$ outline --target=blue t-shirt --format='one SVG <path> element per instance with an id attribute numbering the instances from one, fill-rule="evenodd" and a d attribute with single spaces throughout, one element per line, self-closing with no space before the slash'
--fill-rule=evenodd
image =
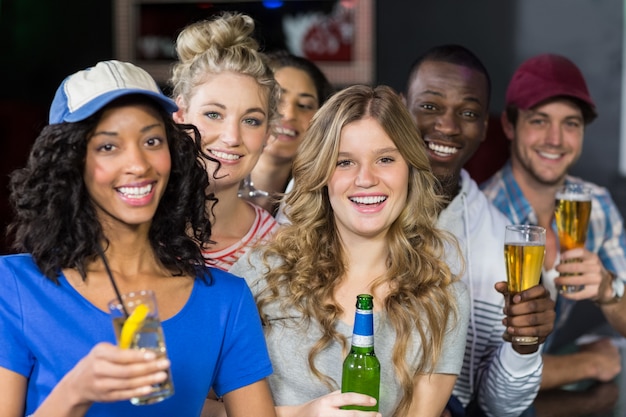
<path id="1" fill-rule="evenodd" d="M 206 396 L 211 387 L 219 396 L 260 380 L 271 374 L 272 370 L 258 313 L 249 288 L 243 279 L 216 269 L 210 269 L 214 281 L 210 285 L 198 279 L 185 306 L 173 317 L 162 322 L 175 391 L 173 396 L 157 404 L 142 406 L 131 405 L 129 401 L 110 403 L 95 403 L 86 415 L 90 417 L 101 416 L 174 416 L 178 417 L 199 416 Z M 33 413 L 64 375 L 99 342 L 116 343 L 110 314 L 97 308 L 76 291 L 61 274 L 59 286 L 42 275 L 30 255 L 0 256 L 0 366 L 22 375 L 28 379 L 26 406 L 26 415 Z"/>

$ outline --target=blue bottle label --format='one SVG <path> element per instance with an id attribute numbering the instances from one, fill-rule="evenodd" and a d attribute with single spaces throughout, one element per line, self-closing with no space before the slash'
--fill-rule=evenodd
<path id="1" fill-rule="evenodd" d="M 373 346 L 374 342 L 373 331 L 373 310 L 363 310 L 357 309 L 356 311 L 354 327 L 352 339 L 352 345 L 360 347 L 368 347 Z"/>

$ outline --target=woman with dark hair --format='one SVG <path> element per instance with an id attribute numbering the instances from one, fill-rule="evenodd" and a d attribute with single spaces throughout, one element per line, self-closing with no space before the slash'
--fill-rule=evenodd
<path id="1" fill-rule="evenodd" d="M 14 237 L 14 249 L 25 253 L 0 257 L 0 400 L 3 417 L 34 416 L 143 416 L 166 415 L 199 416 L 210 389 L 223 396 L 229 415 L 275 415 L 266 379 L 271 370 L 258 317 L 249 289 L 243 281 L 227 273 L 205 267 L 201 248 L 210 243 L 211 229 L 206 207 L 216 199 L 205 194 L 209 184 L 199 146 L 188 134 L 200 137 L 194 126 L 176 126 L 171 116 L 178 106 L 161 93 L 155 82 L 145 71 L 129 63 L 108 60 L 66 78 L 57 91 L 50 112 L 50 124 L 44 128 L 34 144 L 27 165 L 12 174 L 10 185 L 15 219 L 8 229 Z M 155 293 L 170 360 L 156 357 L 155 352 L 115 347 L 114 329 L 107 305 L 121 293 L 150 289 Z M 156 404 L 137 408 L 127 400 L 149 393 L 170 374 L 175 384 L 174 395 Z"/>
<path id="2" fill-rule="evenodd" d="M 272 133 L 260 157 L 250 175 L 243 183 L 240 195 L 263 207 L 271 213 L 276 215 L 277 203 L 276 199 L 284 192 L 291 188 L 290 183 L 292 176 L 292 164 L 300 144 L 314 114 L 333 93 L 333 87 L 323 73 L 311 60 L 282 51 L 267 54 L 267 60 L 281 89 L 281 94 L 278 108 L 281 118 L 277 125 L 273 127 Z"/>

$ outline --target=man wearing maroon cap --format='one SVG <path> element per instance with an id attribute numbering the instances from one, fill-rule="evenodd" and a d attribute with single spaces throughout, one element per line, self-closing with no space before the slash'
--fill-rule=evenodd
<path id="1" fill-rule="evenodd" d="M 552 54 L 544 54 L 528 59 L 515 72 L 506 92 L 506 108 L 501 118 L 504 131 L 511 144 L 511 157 L 509 162 L 481 186 L 487 198 L 515 224 L 537 224 L 547 229 L 546 252 L 542 281 L 557 302 L 556 333 L 566 322 L 576 300 L 590 299 L 599 304 L 608 321 L 622 333 L 626 335 L 626 300 L 621 300 L 626 278 L 626 239 L 622 217 L 606 189 L 567 174 L 569 170 L 581 155 L 585 127 L 597 117 L 596 109 L 582 74 L 575 64 L 565 57 Z M 544 368 L 541 389 L 548 389 L 587 379 L 609 381 L 619 373 L 621 368 L 619 352 L 609 339 L 601 339 L 596 342 L 582 346 L 578 352 L 564 355 L 550 355 L 550 340 L 544 348 Z M 569 250 L 559 254 L 558 240 L 554 218 L 556 189 L 567 183 L 581 184 L 592 191 L 592 212 L 585 248 Z M 563 285 L 583 286 L 581 291 L 559 294 L 556 289 Z M 563 262 L 577 258 L 582 261 L 570 263 Z M 576 276 L 560 277 L 565 272 Z"/>

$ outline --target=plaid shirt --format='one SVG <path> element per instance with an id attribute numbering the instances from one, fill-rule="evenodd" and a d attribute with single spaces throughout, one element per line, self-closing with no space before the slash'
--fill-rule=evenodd
<path id="1" fill-rule="evenodd" d="M 586 248 L 593 253 L 597 253 L 606 269 L 613 272 L 622 280 L 626 282 L 626 236 L 624 230 L 623 218 L 612 199 L 607 189 L 571 176 L 566 176 L 565 183 L 579 183 L 590 189 L 592 193 L 592 208 L 586 242 Z M 488 180 L 481 184 L 481 188 L 489 200 L 515 224 L 537 224 L 537 217 L 532 207 L 523 194 L 512 173 L 510 161 Z M 556 234 L 556 224 L 553 219 L 552 227 Z"/>
<path id="2" fill-rule="evenodd" d="M 622 217 L 607 189 L 571 176 L 566 176 L 565 183 L 579 183 L 590 189 L 592 194 L 592 208 L 585 246 L 590 252 L 597 253 L 602 263 L 606 269 L 613 272 L 622 280 L 626 282 L 626 238 Z M 489 179 L 479 186 L 490 201 L 515 224 L 537 224 L 537 216 L 530 204 L 523 194 L 513 175 L 510 161 Z M 557 316 L 554 330 L 544 344 L 544 352 L 551 352 L 550 348 L 554 342 L 558 330 L 564 327 L 576 302 L 562 297 L 556 296 L 556 310 Z M 554 269 L 542 272 L 552 278 L 558 274 Z M 557 235 L 556 223 L 553 218 L 552 227 Z"/>

